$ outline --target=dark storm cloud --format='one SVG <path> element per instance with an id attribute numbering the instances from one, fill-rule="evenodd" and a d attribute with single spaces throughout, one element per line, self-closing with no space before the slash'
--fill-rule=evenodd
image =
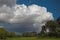
<path id="1" fill-rule="evenodd" d="M 13 6 L 16 4 L 16 0 L 0 0 L 0 6 L 5 5 L 12 7 Z"/>

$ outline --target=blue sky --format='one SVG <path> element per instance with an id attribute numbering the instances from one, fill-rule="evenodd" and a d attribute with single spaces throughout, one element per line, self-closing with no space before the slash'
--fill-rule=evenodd
<path id="1" fill-rule="evenodd" d="M 60 0 L 17 0 L 17 4 L 24 4 L 28 6 L 29 5 L 35 4 L 41 6 L 46 7 L 49 12 L 53 13 L 54 18 L 57 19 L 60 15 Z"/>

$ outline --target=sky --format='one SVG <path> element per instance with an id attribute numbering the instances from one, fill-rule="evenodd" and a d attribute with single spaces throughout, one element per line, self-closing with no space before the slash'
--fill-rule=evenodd
<path id="1" fill-rule="evenodd" d="M 57 19 L 60 15 L 60 0 L 17 0 L 17 4 L 24 4 L 28 6 L 29 5 L 36 4 L 37 5 L 46 7 L 48 11 L 53 13 L 54 19 Z"/>
<path id="2" fill-rule="evenodd" d="M 42 26 L 46 24 L 46 22 L 50 21 L 51 20 L 58 19 L 56 18 L 60 16 L 60 9 L 59 11 L 60 7 L 59 9 L 60 5 L 59 6 L 60 1 L 58 0 L 59 1 L 55 0 L 0 0 L 0 28 L 3 28 L 9 31 L 18 32 L 22 32 L 33 31 L 33 30 L 37 32 L 40 32 L 42 28 Z"/>

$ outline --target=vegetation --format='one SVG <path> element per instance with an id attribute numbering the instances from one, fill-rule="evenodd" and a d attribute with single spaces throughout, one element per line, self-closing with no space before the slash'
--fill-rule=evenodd
<path id="1" fill-rule="evenodd" d="M 35 32 L 26 32 L 21 35 L 24 37 L 33 37 L 37 36 L 37 33 Z"/>
<path id="2" fill-rule="evenodd" d="M 9 32 L 4 29 L 5 28 L 0 28 L 0 39 L 7 39 L 9 37 L 15 37 L 16 34 L 13 32 Z"/>
<path id="3" fill-rule="evenodd" d="M 60 40 L 60 38 L 44 38 L 40 37 L 42 38 L 32 37 L 21 37 L 19 38 L 9 38 L 6 40 Z"/>
<path id="4" fill-rule="evenodd" d="M 2 28 L 0 28 L 0 39 L 6 39 L 8 32 L 6 31 Z"/>

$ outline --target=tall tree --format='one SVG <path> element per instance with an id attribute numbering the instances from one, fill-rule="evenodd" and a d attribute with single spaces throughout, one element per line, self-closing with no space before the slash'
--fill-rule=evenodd
<path id="1" fill-rule="evenodd" d="M 46 26 L 49 30 L 49 35 L 52 36 L 56 35 L 56 33 L 57 23 L 54 21 L 48 21 L 46 24 Z"/>
<path id="2" fill-rule="evenodd" d="M 58 25 L 57 28 L 57 37 L 60 37 L 60 17 L 58 17 L 56 21 Z"/>
<path id="3" fill-rule="evenodd" d="M 0 28 L 0 39 L 4 39 L 7 38 L 8 32 L 2 28 Z"/>
<path id="4" fill-rule="evenodd" d="M 60 17 L 58 17 L 56 21 L 58 23 L 58 27 L 60 27 Z"/>
<path id="5" fill-rule="evenodd" d="M 40 33 L 40 36 L 45 36 L 46 26 L 42 26 L 42 29 Z"/>

